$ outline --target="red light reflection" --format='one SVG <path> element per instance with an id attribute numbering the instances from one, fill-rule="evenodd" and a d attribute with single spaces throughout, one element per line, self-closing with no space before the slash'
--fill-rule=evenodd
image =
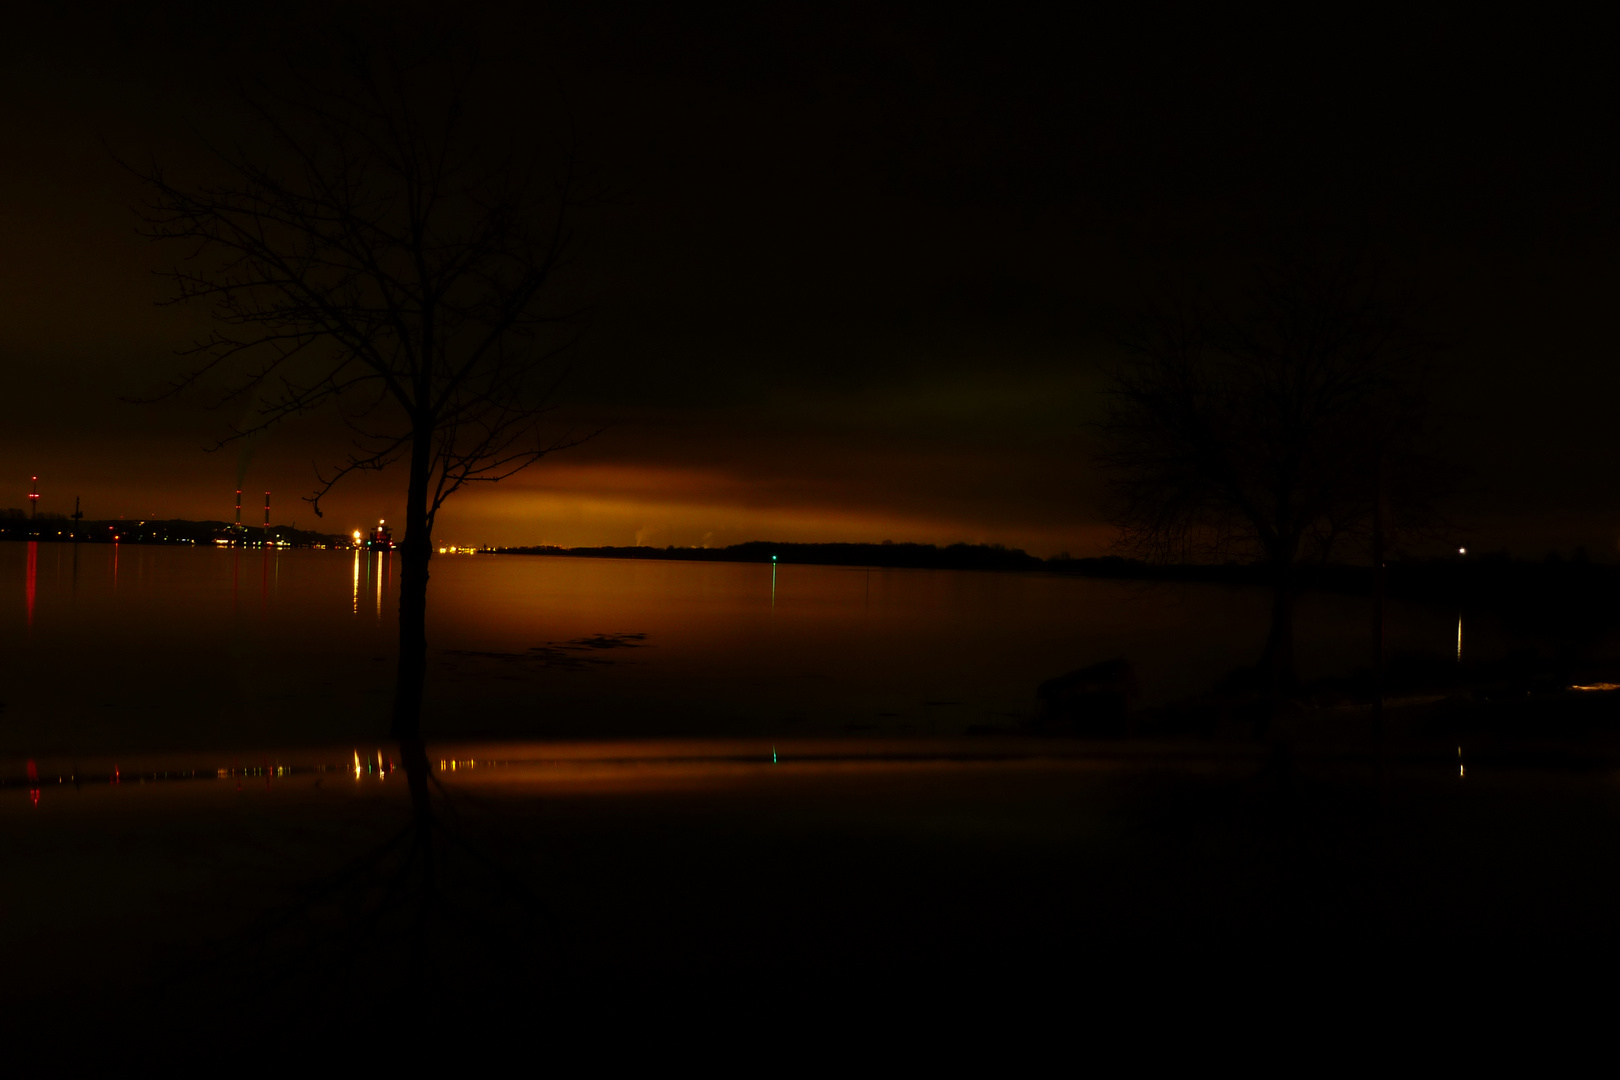
<path id="1" fill-rule="evenodd" d="M 29 541 L 27 545 L 26 562 L 26 582 L 25 586 L 28 629 L 31 631 L 33 621 L 36 593 L 37 561 L 37 541 Z"/>

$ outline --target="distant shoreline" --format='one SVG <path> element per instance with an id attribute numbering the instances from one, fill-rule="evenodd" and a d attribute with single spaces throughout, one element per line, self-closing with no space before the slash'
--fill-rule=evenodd
<path id="1" fill-rule="evenodd" d="M 999 545 L 954 544 L 942 547 L 916 543 L 813 543 L 753 541 L 721 548 L 626 546 L 562 547 L 553 545 L 489 548 L 491 554 L 682 561 L 844 566 L 874 568 L 976 570 L 1049 573 L 1113 579 L 1184 581 L 1263 585 L 1269 581 L 1267 567 L 1254 564 L 1158 564 L 1116 556 L 1076 558 L 1063 555 L 1045 559 Z M 1367 568 L 1346 566 L 1300 568 L 1301 583 L 1316 585 L 1318 578 L 1371 578 Z"/>
<path id="2" fill-rule="evenodd" d="M 494 554 L 749 563 L 867 566 L 889 568 L 1006 570 L 1023 571 L 1048 569 L 1048 560 L 997 545 L 956 544 L 945 547 L 912 543 L 785 543 L 753 541 L 721 548 L 626 546 L 606 546 L 565 548 L 551 545 L 495 548 Z"/>
<path id="3" fill-rule="evenodd" d="M 994 545 L 853 544 L 776 543 L 757 541 L 722 548 L 612 547 L 565 548 L 553 546 L 496 548 L 494 554 L 768 564 L 805 565 L 1039 573 L 1104 580 L 1189 583 L 1268 587 L 1270 570 L 1262 564 L 1158 564 L 1115 556 L 1045 559 Z M 1512 560 L 1505 552 L 1388 563 L 1387 580 L 1390 596 L 1475 613 L 1490 611 L 1506 616 L 1510 622 L 1554 639 L 1573 641 L 1592 637 L 1620 624 L 1620 567 L 1553 558 L 1535 562 Z M 1312 591 L 1371 598 L 1373 585 L 1371 566 L 1330 564 L 1296 567 L 1296 584 L 1300 592 Z"/>
<path id="4" fill-rule="evenodd" d="M 176 546 L 263 546 L 267 538 L 278 547 L 353 547 L 350 538 L 282 525 L 239 524 L 217 521 L 194 521 L 182 519 L 157 519 L 135 520 L 120 519 L 82 520 L 76 529 L 71 520 L 61 515 L 42 514 L 37 518 L 0 518 L 0 540 L 75 543 L 75 531 L 78 543 L 140 543 Z"/>
<path id="5" fill-rule="evenodd" d="M 1047 559 L 998 545 L 891 543 L 810 543 L 753 541 L 719 548 L 628 546 L 563 547 L 548 545 L 476 549 L 482 553 L 524 556 L 766 564 L 809 565 L 1047 574 L 1105 580 L 1259 586 L 1269 585 L 1268 568 L 1257 564 L 1159 564 L 1116 556 L 1073 558 L 1062 555 Z M 1537 562 L 1512 560 L 1505 552 L 1389 563 L 1388 582 L 1390 596 L 1476 612 L 1497 611 L 1554 638 L 1584 639 L 1620 624 L 1620 567 L 1552 556 Z M 105 544 L 115 537 L 124 543 L 182 546 L 262 548 L 265 542 L 265 527 L 214 521 L 158 520 L 81 521 L 79 542 Z M 1301 590 L 1371 597 L 1372 577 L 1369 566 L 1333 564 L 1297 567 L 1297 587 Z M 37 520 L 0 518 L 0 540 L 72 543 L 70 521 L 43 515 Z M 276 547 L 352 550 L 351 537 L 271 525 L 268 536 Z"/>

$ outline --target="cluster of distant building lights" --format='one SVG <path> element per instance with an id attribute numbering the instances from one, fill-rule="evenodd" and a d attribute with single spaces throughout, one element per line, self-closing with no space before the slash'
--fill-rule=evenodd
<path id="1" fill-rule="evenodd" d="M 266 763 L 257 766 L 242 767 L 235 764 L 213 770 L 201 769 L 158 770 L 134 773 L 126 778 L 116 764 L 110 774 L 100 774 L 108 785 L 117 786 L 129 781 L 141 784 L 152 782 L 217 779 L 234 781 L 239 792 L 245 779 L 264 779 L 267 789 L 272 779 L 290 779 L 297 775 L 326 773 L 340 769 L 351 773 L 357 781 L 371 776 L 383 780 L 400 769 L 393 759 L 379 750 L 363 759 L 355 748 L 352 767 L 318 764 L 309 767 Z M 44 775 L 34 759 L 26 761 L 26 779 L 19 784 L 27 788 L 33 805 L 38 807 L 42 788 L 48 784 L 48 776 Z M 440 759 L 439 771 L 465 771 L 480 767 L 493 768 L 508 764 L 503 761 L 468 759 Z M 97 777 L 81 776 L 76 769 L 58 773 L 57 785 L 71 784 L 78 789 L 87 779 L 94 783 Z M 19 783 L 0 776 L 0 788 Z"/>
<path id="2" fill-rule="evenodd" d="M 215 547 L 268 548 L 283 549 L 301 546 L 277 533 L 273 533 L 270 521 L 270 491 L 264 492 L 264 523 L 260 532 L 241 522 L 242 490 L 235 491 L 235 522 L 229 527 L 230 535 L 213 537 Z M 385 519 L 379 519 L 377 526 L 366 533 L 356 530 L 352 533 L 354 549 L 393 551 L 397 546 Z M 31 489 L 28 494 L 30 520 L 37 521 L 39 504 L 38 475 L 30 476 Z M 109 525 L 110 538 L 115 544 L 127 539 L 144 540 L 145 536 L 131 537 L 120 531 L 118 526 Z M 474 553 L 477 548 L 449 546 L 438 548 L 440 554 Z M 185 537 L 171 537 L 166 534 L 155 538 L 163 542 L 197 544 L 197 539 Z M 77 521 L 81 518 L 76 502 L 72 535 L 78 539 Z M 53 533 L 57 536 L 68 535 L 71 530 L 59 529 Z M 144 528 L 147 523 L 143 520 L 135 523 L 135 528 Z M 325 548 L 329 545 L 317 543 L 303 546 Z"/>

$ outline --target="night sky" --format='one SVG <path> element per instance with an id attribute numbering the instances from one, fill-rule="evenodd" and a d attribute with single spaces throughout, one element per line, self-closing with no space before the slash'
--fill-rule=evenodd
<path id="1" fill-rule="evenodd" d="M 456 497 L 440 518 L 439 543 L 722 544 L 754 539 L 998 542 L 1040 553 L 1100 554 L 1110 539 L 1089 433 L 1114 326 L 1156 282 L 1228 275 L 1296 242 L 1368 245 L 1431 307 L 1431 329 L 1445 344 L 1447 441 L 1468 478 L 1452 508 L 1458 542 L 1531 556 L 1581 545 L 1612 561 L 1620 528 L 1611 417 L 1620 381 L 1613 358 L 1617 223 L 1611 65 L 1589 27 L 1440 18 L 1357 23 L 1344 8 L 1309 23 L 1166 11 L 1105 23 L 1090 9 L 861 4 L 625 5 L 465 6 L 462 24 L 509 77 L 504 115 L 520 126 L 555 84 L 565 87 L 596 169 L 621 195 L 582 218 L 581 281 L 594 306 L 561 399 L 560 418 L 603 434 L 501 486 Z M 211 455 L 201 450 L 242 412 L 207 412 L 198 400 L 136 405 L 182 366 L 173 352 L 204 326 L 202 311 L 154 307 L 168 286 L 153 274 L 175 256 L 136 235 L 137 182 L 113 156 L 185 169 L 199 161 L 191 129 L 230 130 L 232 75 L 273 68 L 277 46 L 329 18 L 416 18 L 412 6 L 273 5 L 270 14 L 225 14 L 208 5 L 127 3 L 12 24 L 5 37 L 0 186 L 0 360 L 6 381 L 0 507 L 24 505 L 29 475 L 41 475 L 41 510 L 67 512 L 81 494 L 88 516 L 227 518 L 239 468 L 252 506 L 272 488 L 279 521 L 310 526 L 311 459 L 331 455 L 334 434 L 317 419 Z M 321 524 L 338 533 L 401 511 L 403 472 L 338 489 Z"/>

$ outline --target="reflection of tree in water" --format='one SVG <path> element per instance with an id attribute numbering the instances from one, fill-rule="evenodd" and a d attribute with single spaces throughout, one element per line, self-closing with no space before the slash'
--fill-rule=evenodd
<path id="1" fill-rule="evenodd" d="M 248 1025 L 256 1032 L 284 1025 L 302 1034 L 372 1022 L 393 1024 L 404 1018 L 440 1023 L 518 1015 L 551 997 L 565 962 L 563 944 L 548 906 L 529 884 L 537 861 L 503 825 L 499 804 L 440 784 L 420 742 L 400 745 L 402 769 L 411 795 L 411 821 L 367 850 L 326 873 L 292 887 L 283 901 L 241 930 L 215 942 L 177 964 L 157 1008 Z"/>
<path id="2" fill-rule="evenodd" d="M 532 883 L 543 866 L 502 803 L 441 785 L 421 737 L 401 738 L 398 763 L 386 772 L 403 776 L 410 795 L 409 821 L 372 846 L 329 871 L 292 887 L 254 922 L 178 963 L 164 995 L 169 1006 L 205 1015 L 250 1018 L 256 1029 L 267 1023 L 295 1025 L 301 1030 L 416 1016 L 442 1022 L 475 1017 L 481 1021 L 530 1008 L 564 984 L 565 950 L 556 922 Z M 454 655 L 572 671 L 618 662 L 606 652 L 649 647 L 646 633 L 616 632 L 543 643 L 522 652 L 453 651 Z M 218 986 L 220 970 L 234 973 L 224 990 Z"/>
<path id="3" fill-rule="evenodd" d="M 444 1021 L 462 1017 L 484 1020 L 527 1009 L 554 991 L 565 955 L 554 918 L 530 884 L 537 866 L 531 846 L 505 828 L 500 802 L 441 785 L 421 737 L 400 739 L 398 768 L 410 793 L 410 821 L 365 852 L 290 891 L 283 902 L 241 931 L 213 944 L 171 984 L 171 992 L 187 1007 L 211 999 L 210 1010 L 309 1027 L 360 1023 L 373 1016 L 383 1023 L 404 1015 Z M 647 646 L 645 633 L 617 632 L 544 643 L 520 652 L 454 650 L 452 655 L 576 671 L 618 662 L 604 653 Z M 201 984 L 220 968 L 254 971 L 256 978 L 218 999 Z"/>

